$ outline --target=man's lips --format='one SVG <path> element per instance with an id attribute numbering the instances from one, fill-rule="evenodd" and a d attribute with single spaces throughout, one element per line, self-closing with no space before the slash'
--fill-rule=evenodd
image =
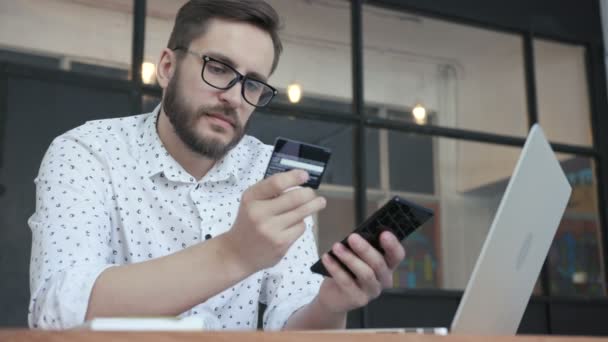
<path id="1" fill-rule="evenodd" d="M 223 121 L 229 124 L 233 127 L 235 127 L 235 123 L 234 120 L 220 114 L 212 113 L 208 113 L 207 115 L 213 118 L 215 118 Z"/>

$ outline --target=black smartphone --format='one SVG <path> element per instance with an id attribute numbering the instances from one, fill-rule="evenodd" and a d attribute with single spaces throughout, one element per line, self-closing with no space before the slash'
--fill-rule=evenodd
<path id="1" fill-rule="evenodd" d="M 358 233 L 374 247 L 384 255 L 384 250 L 381 248 L 379 238 L 381 233 L 387 230 L 391 232 L 401 241 L 430 219 L 434 214 L 432 210 L 418 205 L 402 198 L 396 195 L 354 230 L 353 233 Z M 320 259 L 315 264 L 310 267 L 311 271 L 325 276 L 330 276 Z M 356 278 L 353 272 L 348 269 L 330 250 L 328 254 L 332 257 L 354 278 Z M 347 241 L 348 235 L 341 242 L 346 248 L 350 249 Z"/>
<path id="2" fill-rule="evenodd" d="M 306 183 L 301 185 L 318 189 L 327 166 L 331 154 L 331 150 L 325 147 L 315 145 L 297 141 L 281 137 L 278 137 L 275 141 L 274 149 L 265 173 L 264 178 L 268 177 L 279 172 L 285 172 L 294 169 L 301 169 L 309 172 L 309 179 Z"/>

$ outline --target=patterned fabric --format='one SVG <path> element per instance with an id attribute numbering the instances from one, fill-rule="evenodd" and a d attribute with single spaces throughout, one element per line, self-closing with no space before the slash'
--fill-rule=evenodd
<path id="1" fill-rule="evenodd" d="M 151 113 L 122 118 L 88 122 L 56 138 L 47 151 L 36 179 L 36 211 L 28 221 L 33 234 L 30 273 L 31 296 L 28 319 L 31 327 L 58 329 L 73 327 L 83 323 L 92 287 L 99 274 L 109 267 L 144 261 L 170 254 L 228 231 L 236 218 L 242 192 L 262 178 L 272 151 L 271 147 L 248 135 L 198 182 L 172 158 L 162 144 L 155 128 L 160 106 Z M 294 311 L 311 301 L 318 292 L 322 278 L 310 272 L 309 268 L 318 258 L 312 229 L 313 221 L 308 217 L 306 232 L 290 249 L 283 259 L 272 268 L 257 272 L 234 286 L 185 312 L 180 316 L 203 315 L 209 329 L 253 329 L 257 327 L 258 301 L 268 306 L 264 316 L 264 329 L 280 330 Z"/>

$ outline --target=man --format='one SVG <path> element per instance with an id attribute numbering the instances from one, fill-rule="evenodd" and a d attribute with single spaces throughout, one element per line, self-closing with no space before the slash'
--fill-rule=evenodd
<path id="1" fill-rule="evenodd" d="M 325 254 L 322 261 L 333 277 L 324 279 L 307 269 L 317 258 L 310 216 L 325 207 L 326 200 L 307 188 L 296 187 L 307 180 L 306 172 L 293 170 L 261 180 L 272 148 L 243 133 L 254 108 L 266 105 L 277 92 L 266 81 L 275 69 L 282 47 L 277 34 L 278 18 L 276 12 L 262 0 L 192 0 L 180 8 L 167 49 L 162 50 L 156 78 L 163 89 L 162 104 L 152 113 L 124 118 L 90 122 L 55 139 L 45 155 L 37 179 L 37 210 L 29 221 L 32 232 L 30 326 L 44 328 L 69 328 L 95 317 L 116 316 L 202 315 L 209 329 L 256 329 L 259 302 L 267 304 L 263 324 L 266 330 L 344 328 L 348 311 L 365 305 L 392 283 L 392 272 L 405 255 L 398 240 L 388 232 L 380 237 L 386 255 L 380 254 L 358 235 L 348 237 L 352 252 L 337 243 L 332 250 L 356 274 L 356 280 Z"/>

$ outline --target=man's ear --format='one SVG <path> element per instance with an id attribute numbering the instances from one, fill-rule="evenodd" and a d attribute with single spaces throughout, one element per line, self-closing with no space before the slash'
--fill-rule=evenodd
<path id="1" fill-rule="evenodd" d="M 167 48 L 164 48 L 161 52 L 159 62 L 156 73 L 158 83 L 161 88 L 165 89 L 169 83 L 175 72 L 177 63 L 177 57 L 174 51 Z"/>

